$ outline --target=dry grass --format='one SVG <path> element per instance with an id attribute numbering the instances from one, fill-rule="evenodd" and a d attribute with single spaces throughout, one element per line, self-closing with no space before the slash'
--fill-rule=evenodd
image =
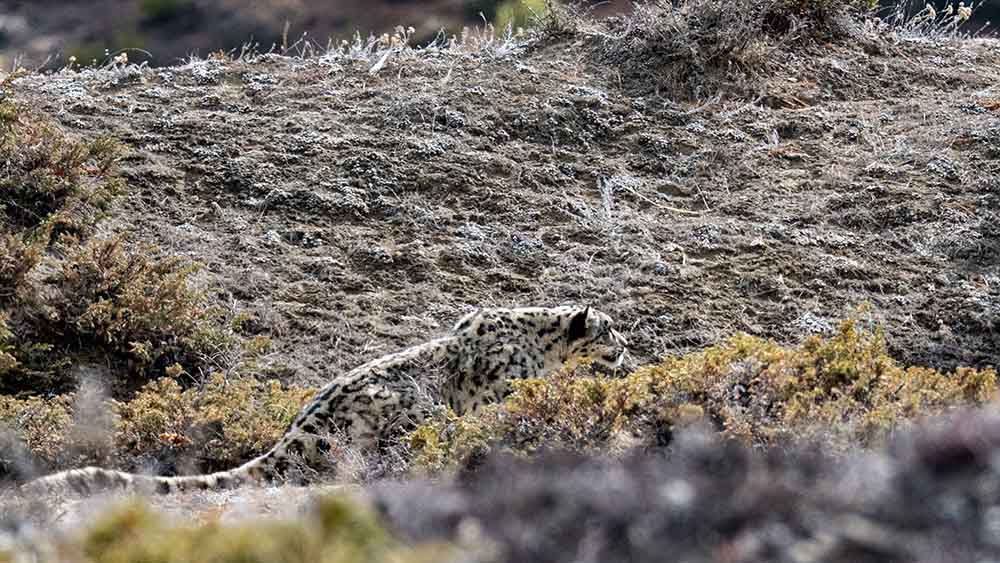
<path id="1" fill-rule="evenodd" d="M 969 38 L 980 33 L 984 29 L 965 29 L 973 14 L 983 3 L 982 1 L 958 2 L 949 1 L 938 10 L 932 3 L 919 3 L 911 1 L 899 2 L 886 19 L 892 29 L 902 37 L 941 39 Z M 919 6 L 924 4 L 922 8 L 914 12 L 913 5 Z"/>
<path id="2" fill-rule="evenodd" d="M 636 14 L 625 17 L 609 19 L 592 32 L 599 40 L 594 53 L 598 60 L 619 70 L 623 80 L 637 87 L 665 92 L 673 97 L 703 99 L 719 94 L 756 95 L 754 89 L 766 73 L 773 71 L 783 55 L 804 39 L 827 38 L 845 36 L 855 29 L 860 13 L 869 14 L 877 3 L 869 0 L 742 0 L 735 2 L 720 0 L 661 0 L 636 6 Z"/>

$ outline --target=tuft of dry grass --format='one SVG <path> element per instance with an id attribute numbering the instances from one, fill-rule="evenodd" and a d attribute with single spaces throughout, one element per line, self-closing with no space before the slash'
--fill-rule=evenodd
<path id="1" fill-rule="evenodd" d="M 722 0 L 660 0 L 637 6 L 634 14 L 606 20 L 593 35 L 599 40 L 594 53 L 599 62 L 618 68 L 623 80 L 638 87 L 662 91 L 679 98 L 702 99 L 722 93 L 753 95 L 755 85 L 777 62 L 777 56 L 791 49 L 791 42 L 805 38 L 845 36 L 852 27 L 852 22 L 873 10 L 876 3 L 871 0 L 741 0 L 734 2 Z"/>
<path id="2" fill-rule="evenodd" d="M 902 37 L 943 39 L 968 38 L 980 33 L 982 29 L 966 30 L 967 25 L 973 14 L 984 2 L 971 0 L 967 6 L 965 2 L 948 1 L 939 10 L 931 3 L 923 3 L 923 8 L 916 11 L 912 10 L 913 0 L 898 3 L 886 19 L 891 28 Z"/>

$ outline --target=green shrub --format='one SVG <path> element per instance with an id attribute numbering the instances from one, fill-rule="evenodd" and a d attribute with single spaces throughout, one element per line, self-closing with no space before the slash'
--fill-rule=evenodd
<path id="1" fill-rule="evenodd" d="M 28 273 L 39 263 L 42 255 L 40 246 L 36 244 L 29 244 L 20 236 L 12 234 L 6 234 L 0 242 L 0 303 L 8 303 L 14 301 L 24 290 Z"/>
<path id="2" fill-rule="evenodd" d="M 49 121 L 7 100 L 0 103 L 0 152 L 6 165 L 0 169 L 0 190 L 4 195 L 2 210 L 3 226 L 8 232 L 30 235 L 44 245 L 63 232 L 85 233 L 91 228 L 111 200 L 123 190 L 123 181 L 114 173 L 122 154 L 122 147 L 114 141 L 103 137 L 88 142 L 69 138 Z"/>
<path id="3" fill-rule="evenodd" d="M 861 330 L 855 321 L 845 321 L 831 338 L 810 337 L 798 348 L 786 348 L 758 338 L 741 335 L 699 353 L 644 367 L 622 379 L 606 379 L 564 371 L 548 379 L 517 381 L 504 405 L 461 417 L 451 416 L 422 426 L 409 435 L 415 466 L 431 471 L 460 467 L 493 448 L 525 455 L 541 447 L 573 450 L 588 453 L 615 454 L 637 445 L 648 446 L 668 441 L 674 427 L 701 421 L 715 426 L 725 437 L 761 447 L 820 440 L 829 451 L 878 445 L 895 429 L 918 417 L 939 414 L 959 405 L 980 404 L 993 400 L 998 390 L 994 370 L 960 369 L 950 375 L 920 367 L 901 368 L 888 354 L 882 332 Z"/>
<path id="4" fill-rule="evenodd" d="M 65 256 L 59 259 L 49 259 L 51 274 L 28 285 L 21 283 L 17 302 L 8 309 L 17 336 L 9 353 L 18 361 L 15 365 L 0 366 L 0 393 L 67 392 L 77 384 L 70 369 L 82 361 L 109 365 L 115 378 L 109 382 L 116 396 L 126 394 L 151 378 L 162 375 L 167 366 L 179 363 L 193 371 L 211 351 L 240 345 L 238 337 L 223 327 L 205 294 L 192 286 L 191 275 L 197 269 L 194 264 L 177 257 L 157 257 L 155 249 L 127 245 L 122 237 L 94 240 L 81 244 L 72 237 L 63 237 L 58 248 Z M 19 271 L 9 279 L 22 279 L 26 275 Z"/>
<path id="5" fill-rule="evenodd" d="M 192 287 L 189 276 L 197 270 L 197 265 L 178 257 L 155 258 L 155 249 L 126 247 L 121 237 L 99 240 L 74 248 L 61 265 L 61 270 L 52 280 L 52 287 L 56 289 L 61 300 L 57 307 L 58 321 L 81 337 L 92 339 L 114 353 L 130 352 L 141 363 L 152 364 L 171 347 L 185 346 L 183 340 L 191 337 L 208 317 L 208 305 L 204 294 Z"/>
<path id="6" fill-rule="evenodd" d="M 167 366 L 178 364 L 192 372 L 201 369 L 211 356 L 226 356 L 241 345 L 239 336 L 225 327 L 206 295 L 191 284 L 196 265 L 181 258 L 161 255 L 156 249 L 132 244 L 121 236 L 93 239 L 94 229 L 125 185 L 116 170 L 123 151 L 119 144 L 105 137 L 86 142 L 69 137 L 47 118 L 18 105 L 8 96 L 0 100 L 0 191 L 4 196 L 0 212 L 0 310 L 15 336 L 7 339 L 5 352 L 13 361 L 0 361 L 0 393 L 21 396 L 37 393 L 67 393 L 77 385 L 71 369 L 83 362 L 108 366 L 112 380 L 108 382 L 116 396 L 124 396 L 152 378 L 162 376 Z M 11 79 L 0 82 L 0 92 L 11 90 Z"/>
<path id="7" fill-rule="evenodd" d="M 408 442 L 412 467 L 419 472 L 434 473 L 455 469 L 486 454 L 506 437 L 511 419 L 501 405 L 489 405 L 480 410 L 475 416 L 457 416 L 450 412 L 441 419 L 419 426 L 408 435 Z M 512 449 L 513 453 L 518 453 L 518 449 Z"/>
<path id="8" fill-rule="evenodd" d="M 87 235 L 116 195 L 122 191 L 124 185 L 114 171 L 122 153 L 121 146 L 106 137 L 89 142 L 71 139 L 45 118 L 27 110 L 4 97 L 0 102 L 0 161 L 5 163 L 0 169 L 0 192 L 3 196 L 0 212 L 0 304 L 8 304 L 23 293 L 27 275 L 39 262 L 51 243 L 64 234 Z M 0 85 L 0 90 L 10 88 L 9 78 Z"/>
<path id="9" fill-rule="evenodd" d="M 496 14 L 493 20 L 495 28 L 505 33 L 508 28 L 515 32 L 518 28 L 525 28 L 532 24 L 535 19 L 541 19 L 548 13 L 550 0 L 507 0 L 496 6 Z"/>
<path id="10" fill-rule="evenodd" d="M 133 466 L 135 458 L 170 451 L 165 445 L 173 438 L 194 455 L 216 456 L 223 464 L 259 451 L 287 425 L 286 408 L 296 412 L 302 392 L 262 386 L 249 378 L 224 387 L 212 379 L 203 398 L 188 389 L 167 419 L 155 419 L 162 411 L 141 408 L 152 400 L 147 392 L 130 407 L 127 399 L 117 404 L 120 428 L 114 436 L 75 421 L 77 403 L 75 367 L 83 364 L 104 366 L 109 378 L 104 382 L 117 397 L 125 397 L 152 378 L 204 371 L 209 357 L 233 358 L 229 372 L 252 367 L 253 359 L 267 348 L 258 338 L 245 343 L 191 281 L 196 265 L 178 258 L 160 255 L 155 249 L 131 245 L 121 236 L 93 239 L 94 228 L 124 186 L 116 170 L 122 147 L 107 138 L 85 141 L 70 138 L 46 118 L 12 101 L 12 77 L 0 82 L 0 191 L 5 195 L 0 218 L 0 427 L 13 432 L 40 465 L 54 470 L 89 463 Z M 7 468 L 16 462 L 13 451 L 0 452 L 0 467 Z M 113 457 L 106 446 L 111 443 L 126 444 L 122 457 Z M 229 433 L 209 446 L 210 429 Z M 228 419 L 220 415 L 222 403 L 235 411 Z M 171 425 L 182 425 L 171 439 Z"/>

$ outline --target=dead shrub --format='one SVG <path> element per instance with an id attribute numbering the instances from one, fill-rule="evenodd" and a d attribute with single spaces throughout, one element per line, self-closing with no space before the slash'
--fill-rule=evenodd
<path id="1" fill-rule="evenodd" d="M 796 26 L 793 20 L 815 32 L 822 34 L 843 35 L 850 25 L 850 20 L 862 16 L 870 16 L 878 7 L 878 0 L 778 0 L 767 15 L 770 26 L 767 30 L 784 32 Z"/>
<path id="2" fill-rule="evenodd" d="M 597 53 L 602 62 L 618 68 L 630 84 L 660 89 L 679 97 L 701 98 L 711 95 L 725 86 L 742 82 L 762 64 L 763 60 L 754 60 L 753 46 L 759 41 L 769 0 L 729 2 L 722 0 L 693 0 L 680 2 L 661 1 L 637 6 L 633 15 L 608 20 L 605 39 Z"/>

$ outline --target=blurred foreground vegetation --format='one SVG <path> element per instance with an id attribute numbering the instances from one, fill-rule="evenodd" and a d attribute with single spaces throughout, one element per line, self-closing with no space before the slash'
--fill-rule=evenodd
<path id="1" fill-rule="evenodd" d="M 414 547 L 401 545 L 379 524 L 371 511 L 347 500 L 331 497 L 316 502 L 301 518 L 294 522 L 272 521 L 227 525 L 216 522 L 188 523 L 170 520 L 138 501 L 122 504 L 109 511 L 83 530 L 40 547 L 34 555 L 45 561 L 112 563 L 140 562 L 183 563 L 195 561 L 211 562 L 310 563 L 347 563 L 377 561 L 389 561 L 401 563 L 441 561 L 450 551 L 446 545 L 430 543 Z M 19 561 L 16 554 L 6 553 L 0 547 L 0 561 Z"/>

